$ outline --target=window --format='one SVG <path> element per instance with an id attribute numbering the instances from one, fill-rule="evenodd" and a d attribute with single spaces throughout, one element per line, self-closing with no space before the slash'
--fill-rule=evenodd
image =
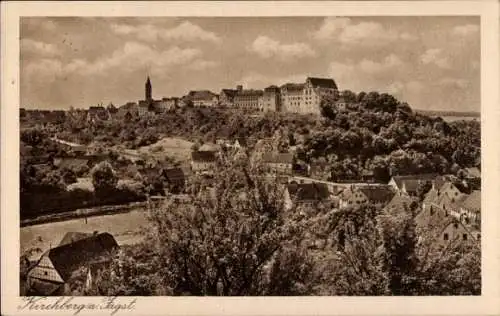
<path id="1" fill-rule="evenodd" d="M 44 275 L 46 275 L 47 277 L 48 273 L 47 271 L 46 271 L 44 271 Z"/>
<path id="2" fill-rule="evenodd" d="M 467 236 L 468 238 L 467 234 L 463 234 L 463 236 L 462 236 L 464 241 L 467 240 Z"/>
<path id="3" fill-rule="evenodd" d="M 444 233 L 443 238 L 446 242 L 449 238 L 447 233 Z"/>
<path id="4" fill-rule="evenodd" d="M 456 230 L 458 227 L 458 223 L 454 223 L 454 225 L 453 225 Z"/>
<path id="5" fill-rule="evenodd" d="M 481 234 L 477 234 L 477 239 L 480 240 L 481 240 Z"/>

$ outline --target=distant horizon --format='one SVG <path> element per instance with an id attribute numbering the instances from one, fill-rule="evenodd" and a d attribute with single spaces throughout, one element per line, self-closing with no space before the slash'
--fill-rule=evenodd
<path id="1" fill-rule="evenodd" d="M 240 83 L 246 88 L 254 88 L 289 82 L 303 82 L 307 76 L 333 78 L 340 90 L 388 92 L 415 109 L 438 111 L 480 112 L 480 21 L 478 17 L 456 16 L 448 17 L 257 17 L 215 17 L 193 18 L 162 17 L 142 18 L 107 17 L 22 17 L 20 22 L 21 104 L 24 108 L 54 109 L 85 108 L 101 103 L 121 105 L 131 101 L 136 102 L 144 98 L 144 83 L 149 73 L 152 80 L 154 98 L 182 96 L 191 90 L 210 90 L 216 93 L 225 88 L 233 88 Z"/>

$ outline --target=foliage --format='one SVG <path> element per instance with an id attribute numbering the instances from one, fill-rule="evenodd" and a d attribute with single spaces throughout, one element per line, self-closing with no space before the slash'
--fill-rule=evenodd
<path id="1" fill-rule="evenodd" d="M 95 166 L 91 171 L 92 182 L 94 186 L 95 190 L 97 194 L 103 194 L 103 195 L 107 194 L 115 189 L 118 182 L 118 179 L 115 172 L 112 167 L 107 161 L 103 161 Z"/>

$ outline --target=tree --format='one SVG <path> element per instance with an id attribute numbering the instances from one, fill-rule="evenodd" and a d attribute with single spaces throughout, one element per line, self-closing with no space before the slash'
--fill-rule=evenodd
<path id="1" fill-rule="evenodd" d="M 210 189 L 202 178 L 195 179 L 189 188 L 190 200 L 186 202 L 170 200 L 162 207 L 150 211 L 151 222 L 149 243 L 146 247 L 155 254 L 155 280 L 162 280 L 162 288 L 170 291 L 172 295 L 300 295 L 310 291 L 306 285 L 310 271 L 310 259 L 304 248 L 306 230 L 308 226 L 309 217 L 297 210 L 286 211 L 283 196 L 283 189 L 275 182 L 262 177 L 261 168 L 251 166 L 247 163 L 234 165 L 230 162 L 220 162 L 214 173 L 214 185 Z M 131 291 L 141 295 L 141 291 Z M 119 292 L 130 292 L 123 289 Z M 148 281 L 145 275 L 143 281 Z"/>
<path id="2" fill-rule="evenodd" d="M 91 173 L 92 181 L 96 194 L 100 195 L 105 196 L 111 192 L 115 189 L 118 182 L 118 178 L 115 172 L 109 162 L 103 161 L 98 164 L 92 168 Z"/>

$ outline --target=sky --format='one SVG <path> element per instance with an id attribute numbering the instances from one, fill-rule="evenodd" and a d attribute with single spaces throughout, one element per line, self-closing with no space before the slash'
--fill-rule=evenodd
<path id="1" fill-rule="evenodd" d="M 20 54 L 21 108 L 53 109 L 84 108 L 102 103 L 119 105 L 144 98 L 144 85 L 147 75 L 151 77 L 154 99 L 185 95 L 189 90 L 206 89 L 219 93 L 222 88 L 233 88 L 240 83 L 246 88 L 261 89 L 272 84 L 279 85 L 288 82 L 304 82 L 307 76 L 334 78 L 340 90 L 388 92 L 418 110 L 480 111 L 480 22 L 478 17 L 214 17 L 195 18 L 155 17 L 128 18 L 116 17 L 22 17 L 20 24 Z"/>

